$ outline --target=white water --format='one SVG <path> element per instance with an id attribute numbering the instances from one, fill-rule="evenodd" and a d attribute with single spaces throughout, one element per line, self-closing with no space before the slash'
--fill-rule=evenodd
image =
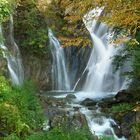
<path id="1" fill-rule="evenodd" d="M 114 70 L 112 62 L 113 61 L 112 57 L 116 54 L 119 47 L 117 49 L 116 47 L 111 41 L 113 34 L 109 28 L 103 23 L 99 23 L 97 18 L 101 15 L 104 8 L 96 8 L 90 12 L 86 15 L 85 15 L 83 20 L 91 36 L 94 45 L 89 59 L 88 63 L 84 72 L 87 71 L 87 75 L 85 83 L 83 86 L 82 92 L 78 93 L 77 92 L 77 97 L 81 99 L 88 98 L 86 97 L 94 98 L 98 97 L 97 98 L 101 97 L 102 98 L 116 93 L 121 89 L 124 84 L 123 83 L 123 79 L 120 71 L 114 72 Z M 94 16 L 94 21 L 93 19 Z"/>
<path id="2" fill-rule="evenodd" d="M 119 127 L 117 123 L 116 125 L 116 123 L 112 118 L 107 115 L 109 114 L 105 114 L 100 111 L 101 109 L 97 106 L 99 105 L 94 106 L 95 109 L 90 110 L 86 107 L 79 104 L 80 102 L 76 99 L 72 100 L 72 101 L 67 103 L 66 105 L 70 106 L 69 107 L 68 109 L 64 104 L 62 107 L 63 108 L 71 113 L 75 113 L 71 110 L 73 110 L 73 108 L 80 108 L 80 112 L 85 115 L 89 128 L 92 134 L 98 136 L 99 138 L 103 136 L 108 136 L 109 138 L 109 136 L 114 140 L 126 140 L 125 136 L 120 138 L 116 136 L 118 135 L 116 135 L 114 130 L 113 127 L 114 126 L 118 127 L 119 130 L 120 126 Z M 64 93 L 56 92 L 54 96 L 53 94 L 47 95 L 51 97 L 52 96 L 56 98 L 61 98 L 63 101 L 69 93 Z M 51 127 L 47 124 L 49 123 L 45 123 L 44 130 L 48 130 L 48 128 Z"/>
<path id="3" fill-rule="evenodd" d="M 65 58 L 64 51 L 60 44 L 58 40 L 54 35 L 51 29 L 48 30 L 49 41 L 50 39 L 51 50 L 53 58 L 52 71 L 52 78 L 53 86 L 53 90 L 70 90 L 70 83 L 68 78 L 66 66 L 65 62 Z"/>
<path id="4" fill-rule="evenodd" d="M 87 98 L 94 99 L 104 98 L 108 96 L 115 95 L 120 89 L 124 88 L 125 83 L 126 81 L 122 78 L 120 70 L 114 73 L 112 62 L 112 58 L 117 52 L 116 46 L 110 41 L 112 38 L 113 34 L 109 28 L 104 24 L 98 22 L 98 18 L 102 13 L 104 8 L 96 8 L 84 16 L 84 20 L 83 20 L 91 36 L 94 46 L 92 51 L 87 65 L 85 70 L 83 71 L 88 73 L 86 79 L 85 83 L 81 92 L 76 93 L 77 100 L 78 102 L 83 100 Z M 91 111 L 86 108 L 82 107 L 80 111 L 85 115 L 88 122 L 89 127 L 92 133 L 97 135 L 98 136 L 105 135 L 109 135 L 113 136 L 115 140 L 125 140 L 125 138 L 124 137 L 120 138 L 117 137 L 112 127 L 112 124 L 117 125 L 114 120 L 103 115 L 99 110 L 99 108 Z M 94 21 L 93 19 L 94 16 Z"/>
<path id="5" fill-rule="evenodd" d="M 82 77 L 86 71 L 87 75 L 85 83 L 83 87 L 82 91 L 75 94 L 77 98 L 76 99 L 73 103 L 77 106 L 79 106 L 79 102 L 87 98 L 94 99 L 106 98 L 106 97 L 114 95 L 121 89 L 125 88 L 126 84 L 125 78 L 122 78 L 121 73 L 121 71 L 114 72 L 113 66 L 112 63 L 112 57 L 116 54 L 118 49 L 116 47 L 110 40 L 112 39 L 113 35 L 111 31 L 105 24 L 101 23 L 98 22 L 98 17 L 101 15 L 104 8 L 96 8 L 84 16 L 84 22 L 91 36 L 94 46 L 90 56 L 89 60 L 85 69 L 82 75 L 81 74 Z M 83 106 L 80 106 L 80 112 L 84 114 L 86 117 L 88 124 L 89 127 L 92 133 L 100 137 L 100 136 L 105 135 L 111 136 L 116 140 L 126 140 L 124 137 L 120 138 L 117 137 L 113 128 L 112 125 L 117 125 L 114 120 L 104 114 L 100 112 L 100 108 L 97 106 L 95 109 L 91 110 Z M 62 90 L 62 85 L 60 84 L 68 83 L 66 82 L 62 82 L 64 81 L 59 79 L 63 76 L 60 76 L 62 71 L 64 75 L 65 74 L 66 74 L 62 68 L 62 66 L 60 70 L 60 65 L 61 59 L 59 59 L 60 55 L 60 54 L 64 56 L 64 52 L 59 51 L 63 49 L 61 48 L 60 50 L 60 45 L 58 41 L 54 36 L 51 30 L 49 30 L 49 34 L 50 42 L 53 47 L 52 49 L 53 61 L 53 73 L 56 84 L 56 85 L 58 85 L 59 83 Z M 66 93 L 61 95 L 56 96 L 54 96 L 58 98 L 62 98 L 66 97 Z M 79 78 L 75 85 L 74 90 L 80 80 Z M 54 86 L 56 87 L 55 88 L 59 89 L 58 86 Z M 122 43 L 120 47 L 124 46 L 122 45 Z M 64 68 L 65 70 L 66 72 L 66 68 Z"/>
<path id="6" fill-rule="evenodd" d="M 113 119 L 105 117 L 105 115 L 104 117 L 100 111 L 100 109 L 94 110 L 93 111 L 89 110 L 86 108 L 81 108 L 80 111 L 81 113 L 85 114 L 86 118 L 88 122 L 88 126 L 89 126 L 91 132 L 99 137 L 101 137 L 103 135 L 107 136 L 111 136 L 115 139 L 113 140 L 126 140 L 126 138 L 125 137 L 119 138 L 117 137 L 113 128 L 112 125 L 117 125 L 116 123 Z"/>
<path id="7" fill-rule="evenodd" d="M 13 29 L 13 18 L 11 15 L 10 17 L 9 30 L 8 41 L 8 45 L 6 46 L 4 41 L 4 37 L 2 31 L 2 27 L 0 24 L 0 34 L 1 38 L 3 38 L 3 40 L 1 40 L 0 45 L 0 47 L 3 51 L 3 55 L 5 59 L 6 57 L 7 63 L 7 65 L 9 72 L 10 77 L 13 85 L 16 85 L 21 86 L 23 84 L 24 78 L 24 73 L 21 57 L 19 49 L 17 45 L 14 40 Z"/>

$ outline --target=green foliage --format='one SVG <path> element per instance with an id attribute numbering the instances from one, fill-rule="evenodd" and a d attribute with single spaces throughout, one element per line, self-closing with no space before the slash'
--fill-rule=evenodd
<path id="1" fill-rule="evenodd" d="M 13 133 L 7 137 L 3 138 L 3 140 L 20 140 L 20 138 L 14 133 Z"/>
<path id="2" fill-rule="evenodd" d="M 39 133 L 35 133 L 27 137 L 26 140 L 45 140 L 45 136 L 46 132 L 42 133 L 44 132 L 37 132 Z M 46 140 L 47 140 L 47 139 L 46 138 Z"/>
<path id="3" fill-rule="evenodd" d="M 114 58 L 114 63 L 113 61 L 116 70 L 120 68 L 119 67 L 123 65 L 127 61 L 131 62 L 129 64 L 131 65 L 131 69 L 127 69 L 129 70 L 123 73 L 123 74 L 128 76 L 129 78 L 133 79 L 132 84 L 131 82 L 130 88 L 131 92 L 135 92 L 135 93 L 139 91 L 140 91 L 140 30 L 137 30 L 136 35 L 135 33 L 135 37 L 133 37 L 133 38 L 126 42 L 125 47 L 124 49 L 120 49 L 120 50 L 116 56 Z"/>
<path id="4" fill-rule="evenodd" d="M 72 140 L 76 138 L 78 140 L 92 140 L 92 138 L 88 131 L 84 130 L 85 131 L 81 130 L 76 130 L 78 131 L 72 130 L 66 131 L 60 128 L 56 128 L 54 129 L 48 133 L 47 138 L 49 140 Z"/>
<path id="5" fill-rule="evenodd" d="M 24 128 L 25 127 L 26 127 L 24 123 L 21 121 L 21 117 L 19 112 L 19 108 L 18 110 L 17 106 L 13 105 L 10 104 L 5 102 L 6 103 L 1 103 L 0 106 L 0 127 L 1 125 L 0 129 L 0 133 L 6 136 L 7 135 L 8 135 L 14 132 L 18 134 L 22 133 L 21 132 Z"/>
<path id="6" fill-rule="evenodd" d="M 23 87 L 11 87 L 10 82 L 6 80 L 3 76 L 0 76 L 0 127 L 0 137 L 6 136 L 13 137 L 15 136 L 22 137 L 28 134 L 31 130 L 40 129 L 42 124 L 43 124 L 42 112 L 41 107 L 37 98 L 35 95 L 36 91 L 34 87 L 30 82 L 26 83 L 25 83 Z M 15 134 L 15 135 L 13 134 L 14 132 Z"/>
<path id="7" fill-rule="evenodd" d="M 14 86 L 13 91 L 13 92 L 9 101 L 10 102 L 15 105 L 18 106 L 19 109 L 22 116 L 22 120 L 32 129 L 34 129 L 40 127 L 40 126 L 43 122 L 42 117 L 42 112 L 41 107 L 38 100 L 35 95 L 36 91 L 35 89 L 37 89 L 31 84 L 33 83 L 28 82 L 24 84 L 21 88 L 19 87 L 15 88 Z"/>
<path id="8" fill-rule="evenodd" d="M 73 139 L 80 140 L 93 140 L 93 137 L 90 132 L 85 129 L 77 130 L 64 130 L 63 128 L 57 127 L 47 132 L 41 133 L 36 133 L 28 137 L 27 140 L 75 140 Z"/>
<path id="9" fill-rule="evenodd" d="M 114 140 L 116 139 L 112 136 L 104 135 L 102 136 L 101 137 L 100 135 L 99 140 Z"/>
<path id="10" fill-rule="evenodd" d="M 133 81 L 130 87 L 130 90 L 132 90 L 132 92 L 138 93 L 140 90 L 140 30 L 137 30 L 136 35 L 136 41 L 138 42 L 134 43 L 131 43 L 127 45 L 130 46 L 132 49 L 127 52 L 130 53 L 131 51 L 132 57 L 132 70 L 129 74 L 130 77 L 133 78 Z"/>
<path id="11" fill-rule="evenodd" d="M 19 5 L 16 9 L 16 13 L 17 12 L 14 17 L 15 17 L 16 22 L 15 25 L 15 37 L 18 41 L 23 50 L 24 49 L 25 49 L 29 52 L 42 55 L 47 53 L 46 43 L 48 39 L 47 32 L 48 29 L 47 24 L 44 18 L 40 12 L 37 8 L 34 1 L 26 0 L 24 1 L 20 1 Z"/>
<path id="12" fill-rule="evenodd" d="M 24 137 L 24 140 L 76 140 L 74 139 L 79 140 L 93 140 L 93 136 L 92 135 L 87 129 L 83 128 L 79 130 L 71 130 L 73 129 L 65 130 L 64 128 L 60 127 L 56 127 L 54 128 L 49 131 L 37 132 L 33 133 L 29 136 Z M 20 138 L 14 133 L 10 135 L 3 140 L 21 140 L 21 138 Z"/>
<path id="13" fill-rule="evenodd" d="M 140 122 L 135 122 L 132 126 L 131 130 L 132 136 L 131 135 L 130 140 L 136 140 L 140 139 L 140 132 L 139 134 L 140 130 Z"/>
<path id="14" fill-rule="evenodd" d="M 9 95 L 10 92 L 11 94 L 12 88 L 10 86 L 9 82 L 8 82 L 4 76 L 0 76 L 0 99 L 4 99 L 7 95 Z"/>
<path id="15" fill-rule="evenodd" d="M 132 104 L 126 103 L 120 103 L 122 104 L 114 105 L 112 106 L 111 111 L 112 112 L 114 113 L 127 111 L 131 109 L 133 106 Z"/>
<path id="16" fill-rule="evenodd" d="M 9 0 L 0 0 L 0 23 L 4 22 L 9 16 L 11 12 L 12 8 L 10 3 Z"/>

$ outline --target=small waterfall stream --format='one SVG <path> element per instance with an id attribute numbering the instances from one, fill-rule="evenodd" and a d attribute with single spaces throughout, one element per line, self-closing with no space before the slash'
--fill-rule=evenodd
<path id="1" fill-rule="evenodd" d="M 58 40 L 54 35 L 51 29 L 49 29 L 48 32 L 48 34 L 50 42 L 52 55 L 53 59 L 52 70 L 52 80 L 53 84 L 52 89 L 55 90 L 63 90 L 67 91 L 65 90 L 70 90 L 70 83 L 68 77 L 66 66 L 65 60 L 65 56 L 64 51 L 60 44 Z"/>
<path id="2" fill-rule="evenodd" d="M 3 51 L 3 55 L 6 59 L 7 61 L 7 65 L 9 72 L 10 77 L 13 84 L 14 85 L 22 86 L 21 85 L 23 84 L 24 78 L 24 73 L 21 57 L 19 49 L 17 45 L 14 40 L 13 30 L 14 32 L 13 23 L 13 18 L 14 17 L 10 16 L 9 27 L 8 36 L 6 36 L 6 39 L 3 35 L 2 29 L 2 25 L 0 25 L 0 36 L 1 38 L 0 47 Z M 7 39 L 7 43 L 6 41 Z"/>

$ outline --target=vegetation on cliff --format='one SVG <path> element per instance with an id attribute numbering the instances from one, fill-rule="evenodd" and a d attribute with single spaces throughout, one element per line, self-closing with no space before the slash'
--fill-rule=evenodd
<path id="1" fill-rule="evenodd" d="M 48 27 L 43 15 L 42 14 L 38 9 L 35 4 L 35 1 L 25 0 L 23 1 L 19 1 L 17 6 L 16 7 L 14 15 L 15 27 L 15 37 L 22 50 L 27 50 L 29 53 L 38 55 L 43 56 L 41 55 L 46 55 L 47 51 L 47 50 L 48 34 L 47 36 Z"/>
<path id="2" fill-rule="evenodd" d="M 0 3 L 0 23 L 4 22 L 8 17 L 9 19 L 9 16 L 12 10 L 11 1 L 5 0 L 1 0 Z"/>

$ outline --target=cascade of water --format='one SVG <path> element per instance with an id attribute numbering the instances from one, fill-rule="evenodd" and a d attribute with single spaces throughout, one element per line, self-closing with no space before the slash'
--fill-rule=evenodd
<path id="1" fill-rule="evenodd" d="M 85 71 L 88 73 L 86 79 L 85 83 L 82 90 L 88 92 L 90 97 L 94 98 L 96 96 L 100 97 L 99 96 L 103 97 L 106 96 L 106 93 L 114 93 L 121 89 L 121 87 L 123 84 L 122 76 L 120 76 L 121 71 L 114 72 L 114 70 L 111 57 L 112 58 L 117 52 L 117 49 L 115 45 L 110 41 L 112 39 L 113 35 L 112 31 L 108 28 L 108 26 L 103 23 L 99 23 L 98 21 L 98 17 L 102 14 L 104 8 L 97 8 L 87 13 L 89 14 L 85 15 L 83 20 L 91 36 L 94 46 L 92 51 L 87 65 Z M 79 94 L 79 96 L 84 96 L 81 94 Z M 93 19 L 94 16 L 94 21 Z M 92 94 L 94 93 L 95 95 Z"/>
<path id="2" fill-rule="evenodd" d="M 82 100 L 86 98 L 91 98 L 95 100 L 95 98 L 103 98 L 106 96 L 117 93 L 117 91 L 121 89 L 123 86 L 125 82 L 125 78 L 121 78 L 123 77 L 121 75 L 120 77 L 121 71 L 114 72 L 112 61 L 112 59 L 111 59 L 117 52 L 118 51 L 114 44 L 110 42 L 111 38 L 112 40 L 113 34 L 109 28 L 104 24 L 98 22 L 98 18 L 102 13 L 104 8 L 96 8 L 88 13 L 84 18 L 84 22 L 91 36 L 94 46 L 93 50 L 92 51 L 87 65 L 83 73 L 87 71 L 87 75 L 85 83 L 83 87 L 83 92 L 80 92 L 76 93 L 77 101 Z M 81 111 L 84 115 L 85 114 L 89 127 L 92 133 L 98 135 L 98 136 L 103 135 L 109 135 L 113 137 L 117 140 L 126 140 L 124 137 L 120 138 L 117 137 L 113 128 L 112 129 L 112 125 L 117 125 L 114 120 L 105 116 L 100 111 L 100 109 L 97 104 L 97 109 L 90 111 L 89 109 L 85 108 L 81 108 L 80 112 Z M 96 20 L 93 20 L 93 16 L 94 18 Z"/>
<path id="3" fill-rule="evenodd" d="M 49 41 L 50 39 L 51 50 L 53 58 L 52 73 L 52 74 L 53 90 L 70 90 L 70 84 L 66 68 L 65 59 L 64 51 L 60 44 L 58 40 L 54 35 L 51 29 L 49 29 L 48 31 Z"/>
<path id="4" fill-rule="evenodd" d="M 113 57 L 115 55 L 116 51 L 115 47 L 112 42 L 111 44 L 109 41 L 109 36 L 111 33 L 106 25 L 102 23 L 99 24 L 97 20 L 93 20 L 92 25 L 93 26 L 90 26 L 85 23 L 87 28 L 89 31 L 94 44 L 94 48 L 92 51 L 88 64 L 86 68 L 88 70 L 88 74 L 86 82 L 84 86 L 84 90 L 89 91 L 95 91 L 100 92 L 105 91 L 116 91 L 120 89 L 121 88 L 119 76 L 119 72 L 113 73 L 112 59 L 110 58 Z M 99 16 L 102 12 L 102 8 L 96 11 L 96 15 L 94 16 Z M 98 29 L 97 27 L 98 24 Z M 107 84 L 108 86 L 105 85 Z M 111 85 L 108 85 L 109 84 Z"/>
<path id="5" fill-rule="evenodd" d="M 13 18 L 14 17 L 10 16 L 9 29 L 7 40 L 8 41 L 6 45 L 5 44 L 4 40 L 2 39 L 1 40 L 0 44 L 0 48 L 2 48 L 3 52 L 3 56 L 6 58 L 7 62 L 7 64 L 11 80 L 14 86 L 15 85 L 21 86 L 23 84 L 24 78 L 24 73 L 21 57 L 19 49 L 17 45 L 14 40 L 13 29 L 14 31 L 13 26 Z M 2 31 L 2 27 L 0 24 L 0 34 L 1 38 L 4 38 L 3 35 Z"/>
<path id="6" fill-rule="evenodd" d="M 80 111 L 81 112 L 84 114 L 85 114 L 89 127 L 92 133 L 95 134 L 100 137 L 100 136 L 104 135 L 108 136 L 112 136 L 112 139 L 115 140 L 126 140 L 126 138 L 124 137 L 118 138 L 112 126 L 112 125 L 116 126 L 115 125 L 117 126 L 116 122 L 112 119 L 111 118 L 107 118 L 101 114 L 103 113 L 100 112 L 100 108 L 99 110 L 95 110 L 93 111 L 89 110 L 86 108 L 81 108 Z"/>
<path id="7" fill-rule="evenodd" d="M 86 107 L 79 105 L 79 100 L 81 101 L 80 102 L 86 98 L 90 98 L 96 100 L 96 102 L 98 102 L 99 101 L 94 98 L 102 98 L 109 95 L 113 94 L 120 90 L 124 82 L 124 81 L 120 75 L 120 71 L 118 71 L 114 73 L 114 71 L 111 58 L 117 53 L 117 50 L 114 44 L 109 41 L 112 39 L 113 34 L 109 28 L 104 24 L 103 23 L 99 23 L 97 17 L 101 15 L 104 8 L 97 8 L 87 14 L 84 18 L 84 22 L 86 26 L 90 33 L 92 40 L 94 44 L 94 47 L 92 51 L 87 65 L 81 76 L 81 77 L 87 75 L 85 83 L 83 87 L 83 92 L 74 93 L 77 98 L 73 100 L 71 105 L 69 106 L 74 106 L 80 108 L 79 111 L 86 116 L 87 121 L 90 129 L 93 134 L 99 136 L 103 135 L 112 137 L 112 139 L 119 140 L 126 140 L 124 137 L 120 138 L 118 138 L 112 126 L 115 125 L 119 127 L 115 122 L 115 121 L 101 112 L 98 103 L 96 104 L 95 108 L 94 108 L 90 110 Z M 55 85 L 57 85 L 57 90 L 58 88 L 58 84 L 68 83 L 66 82 L 62 82 L 61 78 L 61 72 L 64 71 L 62 68 L 61 60 L 59 55 L 64 55 L 60 50 L 60 45 L 58 41 L 54 36 L 51 30 L 49 30 L 49 35 L 50 43 L 53 47 L 51 49 L 53 57 L 53 79 L 56 78 L 55 81 L 56 81 Z M 58 95 L 58 92 L 56 98 L 63 98 L 67 96 L 65 93 L 63 94 Z M 82 78 L 79 78 L 75 85 L 74 89 L 75 89 L 81 79 Z M 95 20 L 92 20 L 94 16 Z M 60 73 L 59 75 L 60 77 L 58 77 L 58 73 Z M 62 59 L 65 60 L 65 58 Z"/>

